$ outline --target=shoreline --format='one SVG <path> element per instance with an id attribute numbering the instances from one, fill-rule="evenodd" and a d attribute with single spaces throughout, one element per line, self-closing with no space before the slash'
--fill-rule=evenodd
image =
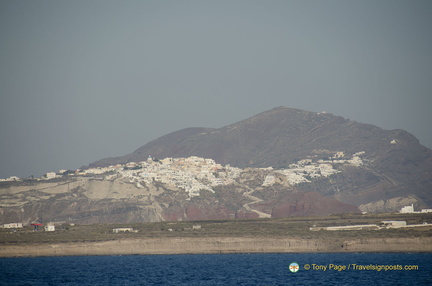
<path id="1" fill-rule="evenodd" d="M 51 256 L 79 256 L 102 255 L 142 255 L 165 254 L 217 254 L 240 253 L 352 253 L 367 252 L 371 253 L 392 252 L 404 253 L 423 252 L 432 252 L 432 237 L 400 238 L 332 239 L 273 238 L 241 237 L 195 237 L 193 238 L 147 238 L 125 239 L 91 242 L 42 243 L 0 244 L 0 257 L 28 257 Z"/>

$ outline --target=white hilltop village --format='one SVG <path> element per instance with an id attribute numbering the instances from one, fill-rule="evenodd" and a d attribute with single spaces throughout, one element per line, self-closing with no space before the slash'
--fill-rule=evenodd
<path id="1" fill-rule="evenodd" d="M 138 188 L 144 188 L 143 184 L 150 184 L 157 182 L 177 187 L 184 190 L 188 193 L 189 199 L 199 195 L 201 190 L 207 190 L 214 193 L 212 187 L 220 185 L 228 185 L 234 183 L 244 170 L 239 168 L 228 165 L 223 166 L 217 163 L 212 159 L 204 158 L 193 156 L 185 158 L 173 158 L 169 157 L 160 160 L 156 160 L 150 156 L 146 161 L 138 162 L 132 162 L 105 167 L 99 167 L 82 170 L 78 169 L 74 171 L 66 170 L 61 170 L 57 172 L 48 172 L 43 176 L 34 180 L 49 180 L 66 176 L 84 176 L 95 175 L 102 176 L 106 180 L 112 180 L 116 178 L 125 178 L 131 183 L 135 184 Z M 364 165 L 361 157 L 366 152 L 358 152 L 354 154 L 348 159 L 344 159 L 345 155 L 343 152 L 336 152 L 326 160 L 323 159 L 315 160 L 314 156 L 309 156 L 310 158 L 300 160 L 284 169 L 279 169 L 275 170 L 271 167 L 258 169 L 269 171 L 262 184 L 263 187 L 270 186 L 276 183 L 276 176 L 281 175 L 285 176 L 289 184 L 294 185 L 310 182 L 312 178 L 327 177 L 340 172 L 332 167 L 335 164 L 358 166 Z M 14 176 L 7 179 L 0 179 L 0 182 L 11 181 L 21 181 L 22 179 Z"/>
<path id="2" fill-rule="evenodd" d="M 202 189 L 214 193 L 213 187 L 224 185 L 229 185 L 235 183 L 242 173 L 251 170 L 263 170 L 265 175 L 261 185 L 263 187 L 272 186 L 278 182 L 278 177 L 283 176 L 289 185 L 294 185 L 311 182 L 312 178 L 327 177 L 342 172 L 334 168 L 337 165 L 359 167 L 364 164 L 362 157 L 366 152 L 358 152 L 349 157 L 342 152 L 336 152 L 327 159 L 318 159 L 316 155 L 298 161 L 284 169 L 262 168 L 249 168 L 243 169 L 227 165 L 223 166 L 212 159 L 193 156 L 185 158 L 166 158 L 159 160 L 150 157 L 145 161 L 114 165 L 106 167 L 98 167 L 81 170 L 60 170 L 56 173 L 51 171 L 39 178 L 33 178 L 32 181 L 48 181 L 61 178 L 85 176 L 101 180 L 111 181 L 120 179 L 135 185 L 139 189 L 145 189 L 147 184 L 151 185 L 157 182 L 184 190 L 188 195 L 187 200 L 199 196 Z M 392 228 L 425 226 L 425 224 L 419 225 L 406 225 L 406 221 L 382 221 L 383 225 L 363 225 L 311 228 L 311 230 L 351 230 Z M 414 211 L 414 205 L 402 207 L 399 213 L 431 213 L 432 209 L 423 209 L 419 211 Z M 7 228 L 23 228 L 23 223 L 9 223 L 0 227 Z M 17 182 L 26 180 L 13 176 L 7 179 L 0 179 L 0 182 Z M 48 224 L 44 231 L 54 231 L 52 224 Z M 252 196 L 250 191 L 248 197 L 254 199 L 253 203 L 260 200 Z M 117 231 L 125 231 L 123 228 Z M 260 214 L 264 214 L 252 209 Z"/>

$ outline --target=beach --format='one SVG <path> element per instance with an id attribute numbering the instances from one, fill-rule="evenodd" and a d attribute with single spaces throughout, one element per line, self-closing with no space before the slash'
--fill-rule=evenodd
<path id="1" fill-rule="evenodd" d="M 352 239 L 348 240 L 340 239 L 308 239 L 252 237 L 229 237 L 191 238 L 162 238 L 124 239 L 104 241 L 86 242 L 48 243 L 34 243 L 2 244 L 0 248 L 0 257 L 25 257 L 48 256 L 71 256 L 94 255 L 138 255 L 161 254 L 203 254 L 226 253 L 319 253 L 382 252 L 432 252 L 432 237 L 406 238 L 386 238 Z"/>

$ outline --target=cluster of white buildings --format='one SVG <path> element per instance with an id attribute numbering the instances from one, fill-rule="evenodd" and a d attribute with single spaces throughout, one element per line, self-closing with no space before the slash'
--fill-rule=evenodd
<path id="1" fill-rule="evenodd" d="M 212 188 L 219 185 L 227 185 L 233 183 L 236 178 L 238 178 L 243 169 L 232 167 L 229 165 L 223 166 L 217 163 L 212 159 L 201 158 L 196 156 L 192 156 L 187 158 L 167 158 L 160 160 L 154 160 L 149 156 L 148 160 L 136 163 L 132 162 L 105 167 L 99 167 L 73 171 L 64 170 L 60 170 L 56 173 L 51 171 L 38 180 L 47 180 L 60 177 L 67 175 L 102 175 L 106 174 L 105 179 L 109 180 L 119 177 L 125 177 L 139 188 L 144 187 L 142 184 L 150 184 L 154 182 L 159 182 L 177 187 L 183 189 L 189 194 L 189 198 L 199 195 L 200 190 L 206 190 L 213 192 Z M 289 184 L 294 185 L 305 182 L 310 182 L 311 178 L 326 177 L 341 172 L 333 168 L 333 164 L 347 164 L 355 166 L 359 166 L 363 164 L 361 157 L 365 152 L 357 152 L 348 160 L 343 152 L 336 152 L 326 160 L 322 159 L 315 161 L 311 158 L 300 160 L 294 164 L 289 165 L 287 169 L 275 170 L 270 167 L 262 170 L 270 170 L 263 183 L 262 186 L 270 186 L 276 183 L 276 176 L 281 175 L 285 176 Z M 9 180 L 20 180 L 17 177 L 6 179 Z"/>
<path id="2" fill-rule="evenodd" d="M 393 221 L 389 220 L 387 221 L 381 221 L 380 225 L 374 224 L 356 225 L 340 226 L 318 227 L 314 226 L 310 228 L 311 231 L 315 231 L 326 230 L 330 231 L 359 230 L 372 230 L 391 229 L 406 228 L 419 227 L 430 226 L 429 224 L 425 223 L 421 224 L 407 225 L 406 221 Z"/>
<path id="3" fill-rule="evenodd" d="M 21 223 L 8 223 L 3 225 L 3 228 L 8 229 L 12 229 L 23 228 L 23 224 Z M 48 224 L 44 226 L 44 231 L 48 231 L 50 232 L 55 231 L 55 227 L 54 223 L 48 223 Z"/>
<path id="4" fill-rule="evenodd" d="M 315 163 L 311 158 L 300 160 L 294 164 L 290 164 L 288 169 L 276 170 L 275 169 L 274 173 L 278 173 L 284 175 L 287 179 L 290 184 L 294 185 L 306 182 L 310 182 L 310 179 L 314 178 L 323 177 L 327 177 L 340 172 L 333 168 L 333 164 L 351 165 L 357 167 L 363 165 L 363 162 L 360 156 L 364 155 L 366 153 L 362 151 L 354 154 L 351 158 L 347 159 L 343 159 L 345 156 L 344 152 L 337 152 L 326 160 L 322 159 L 318 160 Z M 276 182 L 276 178 L 274 174 L 268 174 L 263 183 L 263 186 L 271 186 Z"/>
<path id="5" fill-rule="evenodd" d="M 233 183 L 243 170 L 229 165 L 223 166 L 217 163 L 212 159 L 207 159 L 194 156 L 186 158 L 166 158 L 155 162 L 151 157 L 146 161 L 135 163 L 129 163 L 124 166 L 126 168 L 118 168 L 118 166 L 111 166 L 103 169 L 107 171 L 115 171 L 122 176 L 127 178 L 138 187 L 142 187 L 141 182 L 147 183 L 159 182 L 177 187 L 183 189 L 189 194 L 189 198 L 199 195 L 200 190 L 206 190 L 213 192 L 212 187 L 220 185 L 227 185 Z M 337 152 L 327 160 L 319 159 L 316 163 L 311 159 L 303 159 L 294 164 L 289 165 L 288 169 L 274 170 L 270 167 L 261 169 L 270 171 L 264 180 L 262 186 L 270 186 L 276 183 L 276 177 L 278 174 L 286 177 L 289 184 L 294 185 L 304 182 L 310 182 L 310 179 L 320 177 L 327 177 L 340 172 L 333 168 L 333 164 L 341 164 L 359 166 L 363 164 L 361 157 L 365 152 L 355 153 L 350 159 L 343 159 L 345 156 L 343 152 Z M 86 172 L 95 174 L 103 168 L 86 170 Z M 105 179 L 110 179 L 114 176 L 112 174 Z"/>
<path id="6" fill-rule="evenodd" d="M 4 228 L 8 229 L 23 228 L 23 224 L 21 223 L 7 223 L 9 224 L 4 224 L 3 227 Z"/>
<path id="7" fill-rule="evenodd" d="M 19 177 L 15 176 L 11 176 L 11 177 L 4 179 L 0 179 L 0 182 L 7 182 L 20 181 L 21 179 Z"/>
<path id="8" fill-rule="evenodd" d="M 242 170 L 228 165 L 224 167 L 216 162 L 212 159 L 207 159 L 194 156 L 186 158 L 166 158 L 159 161 L 155 161 L 150 158 L 146 161 L 137 163 L 128 163 L 125 168 L 116 170 L 119 175 L 127 178 L 138 187 L 144 187 L 141 183 L 150 184 L 154 182 L 159 182 L 177 187 L 183 189 L 188 193 L 189 197 L 199 196 L 200 190 L 207 190 L 214 193 L 212 187 L 220 185 L 225 185 L 233 183 L 235 178 L 239 176 Z M 105 178 L 108 179 L 112 178 L 112 175 Z"/>
<path id="9" fill-rule="evenodd" d="M 409 206 L 405 206 L 401 208 L 400 213 L 432 213 L 432 209 L 423 209 L 420 211 L 414 211 L 414 206 L 413 204 Z"/>

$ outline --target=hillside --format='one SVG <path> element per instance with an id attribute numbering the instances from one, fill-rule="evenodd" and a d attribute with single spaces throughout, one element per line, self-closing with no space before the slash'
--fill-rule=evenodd
<path id="1" fill-rule="evenodd" d="M 384 130 L 376 126 L 354 122 L 331 114 L 309 112 L 280 106 L 242 121 L 218 129 L 204 128 L 190 128 L 177 131 L 150 142 L 128 155 L 100 160 L 81 170 L 52 174 L 47 178 L 0 182 L 0 223 L 18 222 L 29 223 L 36 220 L 63 222 L 94 223 L 196 220 L 244 218 L 273 218 L 297 216 L 320 216 L 340 213 L 373 212 L 394 212 L 407 205 L 414 204 L 415 209 L 432 208 L 432 150 L 422 146 L 414 136 L 402 130 Z"/>
<path id="2" fill-rule="evenodd" d="M 72 174 L 60 175 L 51 179 L 33 180 L 0 183 L 1 192 L 0 199 L 1 223 L 16 221 L 26 224 L 39 220 L 55 222 L 94 223 L 110 223 L 192 220 L 245 218 L 262 218 L 296 216 L 323 215 L 352 212 L 359 212 L 357 207 L 324 197 L 316 192 L 297 192 L 294 186 L 309 181 L 311 177 L 330 176 L 338 171 L 325 164 L 299 164 L 291 168 L 280 170 L 251 168 L 243 169 L 217 164 L 214 160 L 195 157 L 186 158 L 168 158 L 158 161 L 149 159 L 139 163 L 133 163 L 102 168 L 92 168 Z M 344 164 L 353 164 L 350 160 Z"/>
<path id="3" fill-rule="evenodd" d="M 365 211 L 394 211 L 405 205 L 413 203 L 419 208 L 432 206 L 432 150 L 422 146 L 414 136 L 404 130 L 384 130 L 376 126 L 360 123 L 327 113 L 318 113 L 284 107 L 278 107 L 233 124 L 218 129 L 198 128 L 188 128 L 168 134 L 146 144 L 130 154 L 121 157 L 104 159 L 90 164 L 90 166 L 105 166 L 118 163 L 135 162 L 145 160 L 149 155 L 156 158 L 197 156 L 212 159 L 223 165 L 228 164 L 239 168 L 253 167 L 263 168 L 267 167 L 284 168 L 303 159 L 327 159 L 339 152 L 343 152 L 343 158 L 347 158 L 358 152 L 364 152 L 362 167 L 354 169 L 348 166 L 342 167 L 343 171 L 333 177 L 315 180 L 312 184 L 305 184 L 297 188 L 301 191 L 315 191 L 325 196 L 335 198 L 343 202 L 356 205 Z"/>

